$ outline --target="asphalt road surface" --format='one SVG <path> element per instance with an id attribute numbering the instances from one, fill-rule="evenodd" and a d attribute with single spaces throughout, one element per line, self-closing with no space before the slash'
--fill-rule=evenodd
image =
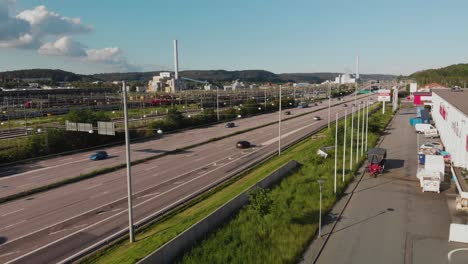
<path id="1" fill-rule="evenodd" d="M 409 118 L 415 116 L 415 109 L 402 109 L 396 117 L 381 145 L 387 149 L 387 159 L 386 172 L 376 178 L 366 175 L 360 183 L 326 245 L 317 263 L 377 263 L 436 264 L 447 263 L 447 254 L 452 250 L 466 245 L 448 242 L 449 226 L 451 222 L 451 215 L 448 204 L 453 203 L 453 199 L 448 203 L 446 193 L 422 193 L 416 176 L 417 162 L 416 134 L 413 127 L 409 126 Z M 317 251 L 318 243 L 314 242 L 302 263 L 311 263 Z M 468 251 L 455 254 L 452 263 L 468 263 Z M 330 233 L 330 223 L 324 227 L 324 234 Z M 339 212 L 334 209 L 330 215 L 336 217 Z M 323 238 L 316 241 L 322 242 Z"/>
<path id="2" fill-rule="evenodd" d="M 125 169 L 106 174 L 18 200 L 0 205 L 0 262 L 15 263 L 53 263 L 62 261 L 86 248 L 106 239 L 119 231 L 125 232 L 128 222 L 127 214 L 126 181 Z M 160 214 L 182 201 L 188 200 L 276 151 L 278 146 L 278 128 L 276 124 L 199 146 L 178 154 L 169 155 L 132 167 L 134 212 L 135 223 L 143 221 L 147 218 Z M 282 144 L 285 145 L 298 139 L 317 129 L 327 123 L 326 117 L 329 110 L 325 110 L 282 122 Z M 186 142 L 199 137 L 207 139 L 208 135 L 201 130 L 197 132 L 187 131 L 185 137 L 179 139 Z M 235 143 L 239 140 L 248 140 L 255 146 L 246 150 L 235 149 Z M 77 173 L 73 170 L 69 171 L 59 163 L 49 172 L 59 174 L 64 173 Z M 86 154 L 75 154 L 87 160 L 80 164 L 71 163 L 77 169 L 94 164 L 104 164 L 89 162 Z M 342 116 L 345 109 L 351 110 L 351 104 L 346 108 L 341 105 L 332 108 L 332 118 L 338 110 Z M 140 144 L 154 144 L 159 147 L 178 134 L 150 143 L 146 142 Z M 243 128 L 252 123 L 258 126 L 260 115 L 242 123 Z M 212 129 L 226 131 L 221 125 L 204 130 Z M 315 115 L 321 116 L 325 120 L 313 121 Z M 140 149 L 151 148 L 155 145 L 142 145 Z M 111 151 L 111 155 L 117 155 L 112 151 L 123 151 L 121 147 Z M 299 108 L 292 112 L 298 114 Z M 269 116 L 274 120 L 275 114 Z M 18 179 L 23 177 L 12 177 Z"/>
<path id="3" fill-rule="evenodd" d="M 88 157 L 96 151 L 89 151 L 63 156 L 51 158 L 46 160 L 36 161 L 30 163 L 4 167 L 0 171 L 0 198 L 39 187 L 94 171 L 100 168 L 111 167 L 125 162 L 125 151 L 123 146 L 113 146 L 105 149 L 110 156 L 108 159 L 99 161 L 90 161 Z M 187 130 L 182 132 L 165 135 L 158 139 L 139 142 L 131 144 L 131 156 L 132 160 L 137 160 L 156 155 L 202 142 L 212 138 L 223 136 L 239 131 L 255 127 L 276 121 L 278 118 L 278 113 L 271 113 L 248 118 L 240 119 L 235 121 L 237 127 L 226 129 L 223 124 L 214 125 L 209 127 Z M 290 116 L 283 115 L 283 118 L 290 118 L 303 113 L 308 113 L 329 105 L 325 100 L 322 104 L 308 108 L 289 110 L 294 114 Z M 349 101 L 355 97 L 351 95 L 344 98 Z M 327 119 L 327 112 L 321 114 L 323 119 Z M 331 100 L 332 104 L 337 104 L 341 101 L 335 100 Z M 361 96 L 357 98 L 365 98 L 365 96 Z"/>

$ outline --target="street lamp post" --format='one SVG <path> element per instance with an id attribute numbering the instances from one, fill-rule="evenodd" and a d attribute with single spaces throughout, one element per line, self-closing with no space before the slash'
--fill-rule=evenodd
<path id="1" fill-rule="evenodd" d="M 359 137 L 360 121 L 360 105 L 358 105 L 357 112 L 357 126 L 356 139 L 357 137 L 356 146 L 356 164 L 358 163 L 359 159 Z"/>
<path id="2" fill-rule="evenodd" d="M 351 133 L 350 150 L 350 170 L 352 170 L 353 158 L 353 144 L 354 126 L 354 116 L 355 108 L 353 105 L 352 110 L 351 128 Z"/>
<path id="3" fill-rule="evenodd" d="M 336 125 L 335 134 L 335 154 L 334 171 L 334 192 L 336 195 L 337 189 L 337 167 L 338 149 L 338 113 L 336 113 L 336 117 L 335 121 Z"/>
<path id="4" fill-rule="evenodd" d="M 282 85 L 280 85 L 279 88 L 279 111 L 278 120 L 279 125 L 278 132 L 279 136 L 278 141 L 278 154 L 280 157 L 281 153 L 281 123 L 282 99 L 281 93 L 282 87 Z"/>
<path id="5" fill-rule="evenodd" d="M 343 161 L 342 176 L 342 180 L 344 183 L 345 179 L 345 168 L 346 150 L 346 140 L 347 132 L 346 134 L 347 120 L 347 110 L 345 110 L 344 127 L 344 135 L 343 140 L 344 138 L 343 149 Z"/>
<path id="6" fill-rule="evenodd" d="M 328 103 L 329 101 L 328 108 L 328 128 L 330 128 L 330 117 L 331 111 L 330 113 L 331 109 L 330 110 L 331 102 L 331 86 L 332 85 L 328 84 L 329 88 L 329 92 L 328 96 L 329 98 Z"/>
<path id="7" fill-rule="evenodd" d="M 216 86 L 216 95 L 217 99 L 216 97 L 217 112 L 217 121 L 219 122 L 220 119 L 219 114 L 219 97 L 218 86 Z"/>
<path id="8" fill-rule="evenodd" d="M 125 83 L 125 81 L 122 82 L 122 87 L 124 114 L 125 133 L 126 149 L 126 158 L 127 176 L 127 180 L 128 202 L 128 206 L 129 228 L 129 233 L 130 241 L 132 244 L 135 240 L 134 236 L 133 217 L 132 194 L 131 171 L 130 147 L 130 139 L 128 127 L 128 120 L 127 97 L 127 93 Z"/>
<path id="9" fill-rule="evenodd" d="M 322 178 L 319 178 L 317 181 L 319 185 L 319 218 L 319 227 L 318 236 L 320 239 L 321 235 L 321 226 L 322 226 L 321 222 L 322 214 L 321 210 L 322 206 L 322 188 L 324 181 Z"/>

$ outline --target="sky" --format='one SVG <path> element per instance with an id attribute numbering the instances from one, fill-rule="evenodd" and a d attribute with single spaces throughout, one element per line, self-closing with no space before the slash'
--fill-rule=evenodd
<path id="1" fill-rule="evenodd" d="M 260 69 L 278 73 L 313 72 L 354 72 L 356 56 L 360 55 L 360 73 L 407 74 L 420 70 L 468 62 L 468 21 L 465 14 L 468 9 L 468 1 L 462 0 L 299 0 L 151 0 L 98 0 L 0 0 L 0 71 L 36 68 L 60 69 L 85 74 L 107 72 L 173 70 L 173 39 L 179 39 L 179 70 L 212 70 L 216 69 L 235 70 Z"/>

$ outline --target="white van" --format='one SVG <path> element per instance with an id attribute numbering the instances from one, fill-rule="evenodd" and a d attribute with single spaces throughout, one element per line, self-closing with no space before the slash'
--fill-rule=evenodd
<path id="1" fill-rule="evenodd" d="M 415 127 L 416 132 L 422 134 L 424 134 L 426 130 L 427 130 L 435 129 L 435 127 L 429 124 L 416 124 Z"/>

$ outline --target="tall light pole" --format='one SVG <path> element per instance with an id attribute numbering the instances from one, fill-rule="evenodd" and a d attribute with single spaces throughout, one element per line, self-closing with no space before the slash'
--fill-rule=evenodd
<path id="1" fill-rule="evenodd" d="M 357 138 L 356 145 L 356 164 L 358 163 L 359 159 L 359 137 L 360 121 L 360 105 L 358 105 L 357 116 L 358 121 L 357 125 L 357 129 L 356 138 Z"/>
<path id="2" fill-rule="evenodd" d="M 366 117 L 366 134 L 365 149 L 367 152 L 368 148 L 368 131 L 369 125 L 368 127 L 369 119 L 369 107 L 370 103 L 368 100 L 367 104 Z"/>
<path id="3" fill-rule="evenodd" d="M 278 135 L 279 133 L 278 144 L 278 154 L 280 157 L 281 153 L 281 123 L 282 99 L 281 93 L 282 87 L 282 85 L 280 85 L 279 88 L 279 115 L 278 117 L 279 121 Z"/>
<path id="4" fill-rule="evenodd" d="M 361 156 L 363 156 L 364 147 L 365 139 L 364 135 L 365 121 L 364 122 L 365 118 L 365 105 L 363 105 L 362 112 L 362 121 L 361 138 Z"/>
<path id="5" fill-rule="evenodd" d="M 351 128 L 351 140 L 350 145 L 351 143 L 350 150 L 350 170 L 352 170 L 353 158 L 353 143 L 354 127 L 354 116 L 355 108 L 353 105 L 352 109 L 352 113 Z"/>
<path id="6" fill-rule="evenodd" d="M 328 97 L 329 97 L 328 103 L 329 101 L 328 108 L 328 128 L 330 128 L 330 117 L 331 113 L 330 110 L 331 112 L 330 106 L 331 108 L 331 86 L 332 85 L 328 84 L 329 88 L 329 93 Z"/>
<path id="7" fill-rule="evenodd" d="M 267 99 L 266 86 L 264 89 L 264 112 L 268 111 L 267 110 Z"/>
<path id="8" fill-rule="evenodd" d="M 319 178 L 317 181 L 319 185 L 319 203 L 319 226 L 318 237 L 321 237 L 321 225 L 322 227 L 321 220 L 322 214 L 321 210 L 322 206 L 322 188 L 324 181 L 322 178 Z"/>
<path id="9" fill-rule="evenodd" d="M 346 134 L 347 126 L 347 110 L 345 110 L 344 125 L 344 135 L 343 140 L 344 138 L 343 151 L 343 157 L 342 180 L 344 183 L 345 179 L 345 168 L 346 150 L 346 140 L 347 132 Z"/>
<path id="10" fill-rule="evenodd" d="M 217 114 L 217 121 L 219 122 L 220 119 L 219 114 L 219 97 L 218 86 L 216 86 L 216 95 L 217 99 L 216 97 Z"/>
<path id="11" fill-rule="evenodd" d="M 132 194 L 131 171 L 130 145 L 130 139 L 128 127 L 128 120 L 127 97 L 127 92 L 125 82 L 123 80 L 122 85 L 123 102 L 124 112 L 125 136 L 126 148 L 126 156 L 127 176 L 127 180 L 128 202 L 128 206 L 129 228 L 129 233 L 130 241 L 132 244 L 135 240 L 134 236 L 133 217 Z"/>
<path id="12" fill-rule="evenodd" d="M 335 134 L 335 159 L 334 168 L 335 166 L 334 173 L 334 192 L 336 195 L 337 189 L 337 167 L 338 149 L 338 113 L 336 113 L 336 117 L 335 121 L 336 125 Z"/>

